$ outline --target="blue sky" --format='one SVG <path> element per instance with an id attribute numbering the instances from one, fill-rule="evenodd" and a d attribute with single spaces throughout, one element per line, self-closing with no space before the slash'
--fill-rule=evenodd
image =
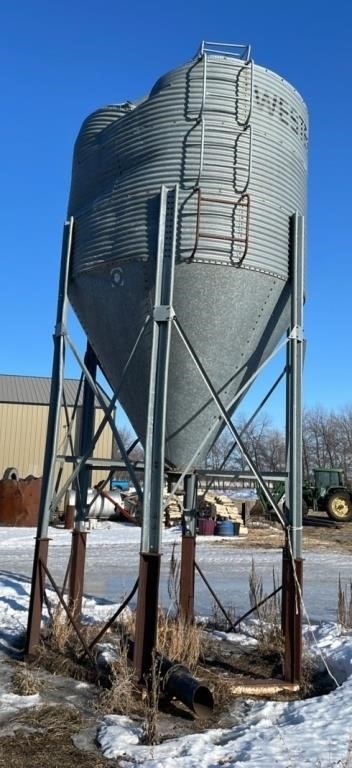
<path id="1" fill-rule="evenodd" d="M 146 93 L 161 74 L 193 56 L 201 40 L 251 43 L 254 60 L 286 77 L 303 95 L 310 112 L 308 296 L 305 327 L 308 340 L 305 375 L 305 404 L 309 407 L 319 404 L 336 409 L 352 402 L 351 386 L 352 364 L 350 349 L 352 271 L 351 262 L 351 101 L 352 59 L 350 37 L 352 10 L 347 0 L 333 3 L 296 0 L 295 4 L 270 0 L 245 3 L 180 0 L 176 3 L 100 1 L 66 0 L 5 0 L 1 3 L 0 60 L 3 111 L 0 125 L 2 241 L 2 284 L 0 308 L 1 373 L 37 375 L 50 375 L 62 227 L 68 198 L 73 144 L 82 120 L 98 106 L 135 98 Z M 276 420 L 279 406 L 276 398 L 272 415 Z"/>

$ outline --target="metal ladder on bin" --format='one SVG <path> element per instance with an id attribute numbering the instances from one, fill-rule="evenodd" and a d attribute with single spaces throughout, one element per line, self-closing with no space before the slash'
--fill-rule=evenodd
<path id="1" fill-rule="evenodd" d="M 222 240 L 243 246 L 242 253 L 234 263 L 240 267 L 247 253 L 249 233 L 250 197 L 247 191 L 250 182 L 252 147 L 252 129 L 250 121 L 251 117 L 253 100 L 253 77 L 254 67 L 253 60 L 250 55 L 250 46 L 240 45 L 230 45 L 203 41 L 199 51 L 199 58 L 203 60 L 203 78 L 201 107 L 197 122 L 201 124 L 201 136 L 199 172 L 196 187 L 197 197 L 196 234 L 193 257 L 198 249 L 200 239 L 215 240 Z M 237 150 L 241 137 L 248 135 L 248 163 L 246 167 L 234 164 L 234 176 L 233 187 L 234 199 L 206 194 L 202 190 L 206 133 L 209 134 L 210 124 L 206 122 L 206 113 L 211 114 L 211 109 L 207 109 L 208 65 L 207 54 L 225 54 L 244 61 L 244 68 L 250 68 L 249 98 L 234 94 L 234 110 L 212 110 L 219 113 L 223 111 L 234 115 L 237 125 L 241 129 L 236 139 Z M 203 230 L 201 224 L 202 203 L 211 203 L 220 204 L 233 207 L 233 218 L 237 210 L 241 208 L 245 209 L 245 218 L 244 235 L 236 236 L 234 232 L 230 235 L 223 235 Z M 236 171 L 245 171 L 246 179 L 240 192 L 236 187 Z M 239 120 L 239 112 L 241 104 L 249 107 L 244 119 Z"/>

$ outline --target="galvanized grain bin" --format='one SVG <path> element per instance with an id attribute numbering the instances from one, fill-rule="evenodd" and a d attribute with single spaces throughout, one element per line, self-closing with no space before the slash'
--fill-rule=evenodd
<path id="1" fill-rule="evenodd" d="M 69 297 L 113 388 L 118 387 L 122 370 L 153 302 L 160 185 L 179 185 L 174 307 L 179 320 L 225 405 L 230 407 L 237 392 L 272 351 L 289 324 L 289 220 L 293 212 L 305 213 L 307 158 L 307 110 L 298 92 L 278 75 L 253 63 L 246 48 L 212 52 L 203 47 L 197 57 L 160 78 L 147 97 L 138 103 L 114 104 L 94 112 L 83 124 L 75 145 L 69 213 L 75 217 L 74 248 Z M 173 331 L 168 394 L 166 458 L 177 467 L 184 468 L 203 439 L 203 455 L 219 428 L 219 414 L 179 337 Z M 150 327 L 142 340 L 119 396 L 138 435 L 145 440 L 151 334 Z"/>

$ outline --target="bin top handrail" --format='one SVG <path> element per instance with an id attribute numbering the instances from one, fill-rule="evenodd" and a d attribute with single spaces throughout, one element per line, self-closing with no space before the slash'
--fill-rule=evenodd
<path id="1" fill-rule="evenodd" d="M 226 55 L 243 60 L 247 62 L 250 60 L 251 54 L 251 48 L 250 44 L 238 44 L 208 41 L 203 40 L 197 52 L 196 56 L 202 56 L 206 53 L 211 54 Z"/>

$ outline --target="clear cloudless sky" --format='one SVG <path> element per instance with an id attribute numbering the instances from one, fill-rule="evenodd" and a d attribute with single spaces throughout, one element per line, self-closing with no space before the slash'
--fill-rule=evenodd
<path id="1" fill-rule="evenodd" d="M 243 2 L 184 0 L 175 2 L 100 0 L 2 0 L 0 7 L 0 41 L 2 112 L 0 124 L 1 182 L 1 293 L 0 308 L 1 374 L 51 375 L 52 337 L 56 307 L 61 238 L 69 190 L 73 144 L 83 119 L 94 109 L 108 103 L 134 99 L 148 92 L 160 75 L 194 56 L 201 40 L 251 43 L 254 61 L 275 71 L 295 85 L 308 105 L 310 116 L 308 248 L 308 293 L 305 327 L 308 342 L 305 373 L 305 404 L 338 409 L 352 402 L 351 386 L 352 364 L 350 345 L 352 292 L 351 240 L 352 4 L 346 0 L 297 0 L 293 3 L 277 0 Z"/>

